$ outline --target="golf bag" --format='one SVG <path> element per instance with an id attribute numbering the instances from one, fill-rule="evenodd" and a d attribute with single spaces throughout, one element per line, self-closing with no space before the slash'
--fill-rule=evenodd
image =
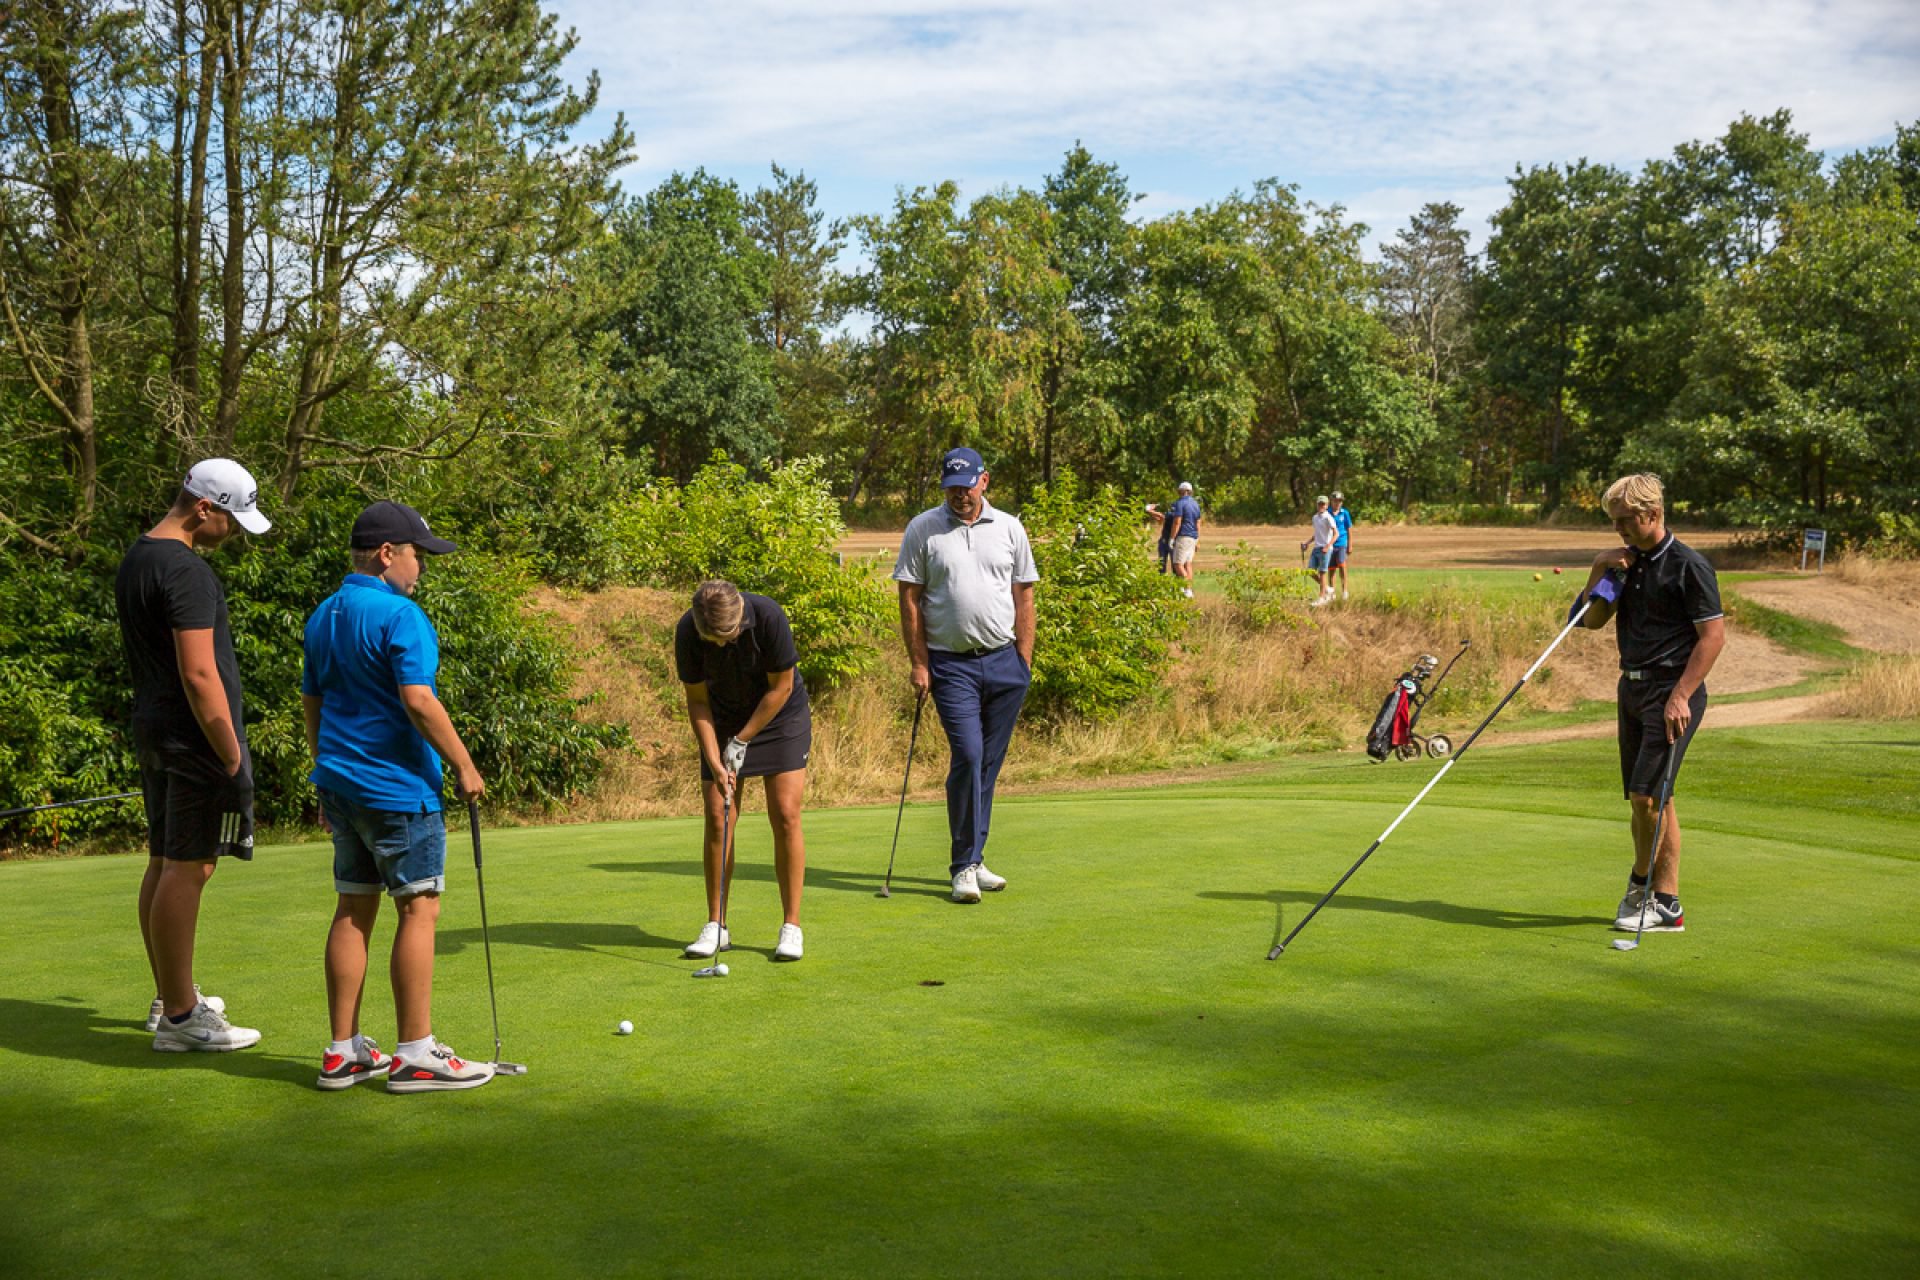
<path id="1" fill-rule="evenodd" d="M 1409 670 L 1400 676 L 1379 710 L 1367 738 L 1367 753 L 1376 762 L 1383 762 L 1391 756 L 1407 759 L 1417 758 L 1423 750 L 1434 759 L 1444 758 L 1452 752 L 1452 741 L 1443 735 L 1422 736 L 1416 730 L 1421 712 L 1470 643 L 1464 640 L 1461 649 L 1436 677 L 1437 658 L 1429 654 L 1420 655 Z"/>

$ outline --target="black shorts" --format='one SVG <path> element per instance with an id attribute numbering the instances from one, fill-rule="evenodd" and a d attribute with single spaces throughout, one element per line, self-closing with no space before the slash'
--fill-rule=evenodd
<path id="1" fill-rule="evenodd" d="M 149 856 L 184 861 L 198 861 L 228 856 L 251 861 L 254 843 L 253 790 L 250 761 L 243 765 L 238 777 L 228 777 L 217 763 L 192 755 L 167 752 L 140 755 L 140 774 L 149 831 Z"/>
<path id="2" fill-rule="evenodd" d="M 787 723 L 770 725 L 748 745 L 746 759 L 738 776 L 742 778 L 767 776 L 800 770 L 807 766 L 811 745 L 810 706 L 802 715 Z M 743 725 L 728 727 L 716 723 L 716 732 L 721 748 Z M 703 782 L 715 781 L 703 756 L 700 762 L 700 775 Z"/>
<path id="3" fill-rule="evenodd" d="M 1691 717 L 1686 731 L 1676 743 L 1667 743 L 1664 707 L 1678 680 L 1677 670 L 1671 678 L 1631 681 L 1623 674 L 1618 684 L 1618 738 L 1624 794 L 1630 798 L 1634 795 L 1656 796 L 1660 788 L 1670 750 L 1678 754 L 1673 766 L 1676 790 L 1679 771 L 1691 739 L 1702 723 L 1708 699 L 1704 683 L 1689 699 Z"/>

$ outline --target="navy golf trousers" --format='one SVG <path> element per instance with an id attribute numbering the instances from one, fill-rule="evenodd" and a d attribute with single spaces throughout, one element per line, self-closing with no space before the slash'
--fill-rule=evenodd
<path id="1" fill-rule="evenodd" d="M 946 785 L 952 846 L 950 874 L 982 861 L 988 835 L 995 785 L 1032 675 L 1013 645 L 982 654 L 966 655 L 935 650 L 929 653 L 931 693 L 951 748 L 951 763 Z"/>

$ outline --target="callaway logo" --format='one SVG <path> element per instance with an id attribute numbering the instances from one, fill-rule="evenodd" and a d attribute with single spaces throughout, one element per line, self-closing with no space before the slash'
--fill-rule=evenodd
<path id="1" fill-rule="evenodd" d="M 955 459 L 947 462 L 945 465 L 946 470 L 953 472 L 960 472 L 968 469 L 968 465 L 964 459 Z"/>

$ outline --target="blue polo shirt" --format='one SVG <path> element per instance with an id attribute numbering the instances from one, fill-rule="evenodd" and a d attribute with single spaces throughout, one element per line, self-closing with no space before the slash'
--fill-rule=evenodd
<path id="1" fill-rule="evenodd" d="M 1201 510 L 1196 500 L 1190 495 L 1182 495 L 1170 510 L 1170 515 L 1178 519 L 1178 526 L 1175 536 L 1197 538 L 1201 516 Z"/>
<path id="2" fill-rule="evenodd" d="M 419 606 L 378 578 L 350 572 L 339 590 L 316 609 L 306 623 L 302 693 L 322 699 L 318 760 L 309 778 L 317 785 L 368 808 L 407 813 L 441 811 L 441 758 L 411 722 L 399 695 L 402 684 L 436 687 L 439 651 L 436 631 Z"/>
<path id="3" fill-rule="evenodd" d="M 1337 535 L 1334 545 L 1338 548 L 1349 549 L 1349 536 L 1352 525 L 1352 518 L 1348 509 L 1344 505 L 1338 513 L 1333 513 L 1337 531 Z"/>

